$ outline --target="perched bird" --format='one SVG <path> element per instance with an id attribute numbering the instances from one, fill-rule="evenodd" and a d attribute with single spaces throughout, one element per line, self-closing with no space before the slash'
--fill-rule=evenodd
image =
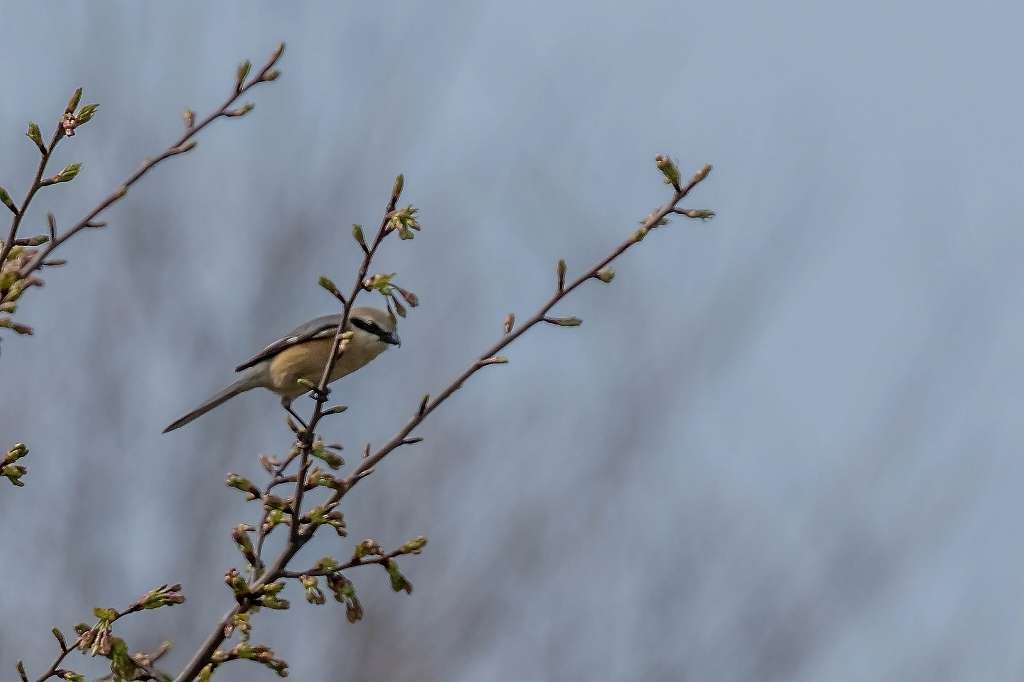
<path id="1" fill-rule="evenodd" d="M 275 341 L 244 363 L 235 368 L 235 372 L 242 372 L 241 378 L 216 394 L 194 410 L 169 425 L 164 433 L 180 428 L 237 395 L 255 388 L 265 388 L 281 396 L 282 405 L 289 410 L 291 401 L 310 389 L 299 383 L 300 378 L 316 384 L 321 378 L 342 315 L 336 314 L 316 318 L 298 327 L 282 338 Z M 353 335 L 343 354 L 335 363 L 330 378 L 332 382 L 366 365 L 391 345 L 400 346 L 400 340 L 395 332 L 396 320 L 390 313 L 369 307 L 356 307 L 351 310 L 346 331 L 352 331 Z"/>

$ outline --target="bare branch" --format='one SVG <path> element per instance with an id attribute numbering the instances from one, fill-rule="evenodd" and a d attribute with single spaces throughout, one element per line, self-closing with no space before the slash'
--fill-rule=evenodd
<path id="1" fill-rule="evenodd" d="M 194 114 L 186 117 L 186 129 L 182 136 L 156 157 L 146 161 L 84 217 L 60 235 L 56 234 L 55 227 L 51 222 L 52 239 L 18 270 L 18 278 L 24 279 L 40 268 L 48 257 L 65 242 L 86 228 L 101 227 L 105 224 L 96 221 L 99 215 L 126 195 L 129 189 L 152 169 L 167 159 L 188 152 L 196 146 L 195 136 L 217 118 L 241 115 L 229 108 L 246 92 L 259 84 L 275 80 L 279 74 L 274 67 L 283 52 L 284 44 L 281 43 L 255 77 L 245 84 L 235 88 L 222 105 L 198 123 L 194 123 Z M 41 179 L 47 164 L 66 129 L 59 124 L 49 145 L 45 147 L 32 185 L 12 223 L 8 238 L 0 252 L 0 263 L 4 263 L 16 236 L 23 216 L 36 192 L 43 186 L 54 183 Z M 52 180 L 59 182 L 62 175 L 68 172 L 70 166 Z"/>
<path id="2" fill-rule="evenodd" d="M 634 233 L 607 256 L 555 294 L 530 318 L 486 351 L 422 409 L 418 411 L 394 437 L 372 455 L 361 462 L 353 473 L 345 479 L 341 494 L 335 493 L 332 499 L 339 498 L 359 481 L 361 472 L 373 467 L 391 452 L 401 446 L 412 431 L 432 412 L 462 386 L 464 382 L 484 366 L 495 363 L 500 352 L 539 322 L 552 322 L 546 315 L 550 310 L 569 294 L 586 281 L 592 278 L 604 279 L 599 274 L 621 255 L 644 238 L 649 231 L 663 224 L 663 220 L 692 189 L 707 177 L 711 170 L 711 165 L 706 165 L 692 177 L 688 183 L 677 188 L 668 202 L 651 213 Z"/>

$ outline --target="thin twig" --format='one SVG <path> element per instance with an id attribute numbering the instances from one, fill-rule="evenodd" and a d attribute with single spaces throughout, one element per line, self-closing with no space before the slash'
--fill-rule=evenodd
<path id="1" fill-rule="evenodd" d="M 282 571 L 280 577 L 285 578 L 299 578 L 303 576 L 324 576 L 337 573 L 357 567 L 368 565 L 386 565 L 388 561 L 402 555 L 407 554 L 401 548 L 388 553 L 374 558 L 362 557 L 355 557 L 347 563 L 331 568 L 326 568 L 322 569 L 314 568 L 301 572 L 289 571 Z"/>
<path id="2" fill-rule="evenodd" d="M 14 246 L 20 225 L 37 191 L 43 187 L 42 177 L 57 145 L 64 136 L 62 127 L 59 122 L 50 142 L 45 148 L 40 150 L 41 156 L 33 181 L 18 211 L 13 217 L 8 236 L 0 249 L 0 264 L 6 262 L 7 257 Z"/>
<path id="3" fill-rule="evenodd" d="M 344 481 L 338 492 L 332 496 L 331 501 L 339 500 L 362 478 L 362 474 L 372 468 L 391 452 L 404 444 L 407 437 L 424 419 L 460 388 L 471 376 L 484 367 L 494 363 L 494 358 L 504 349 L 534 326 L 544 320 L 550 310 L 569 294 L 585 282 L 596 277 L 598 272 L 610 264 L 630 248 L 639 242 L 648 231 L 660 225 L 664 219 L 689 192 L 707 176 L 712 167 L 706 166 L 684 186 L 677 187 L 669 201 L 649 215 L 634 234 L 622 243 L 610 254 L 563 288 L 559 290 L 530 318 L 510 332 L 486 351 L 433 399 L 418 409 L 416 413 L 394 437 L 372 455 L 362 460 L 354 471 Z"/>
<path id="4" fill-rule="evenodd" d="M 62 650 L 48 669 L 43 675 L 37 678 L 36 682 L 43 682 L 55 676 L 58 668 L 65 658 L 79 647 L 88 633 L 88 631 L 79 636 L 76 640 L 66 647 L 61 646 Z M 140 611 L 145 608 L 140 602 L 136 602 L 124 611 L 117 612 L 116 616 L 108 622 L 110 625 L 124 617 Z M 152 672 L 147 669 L 147 673 Z"/>

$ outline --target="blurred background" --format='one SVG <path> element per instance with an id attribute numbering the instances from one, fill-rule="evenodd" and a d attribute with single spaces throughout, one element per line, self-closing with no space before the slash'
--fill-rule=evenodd
<path id="1" fill-rule="evenodd" d="M 349 225 L 375 225 L 399 171 L 425 228 L 414 242 L 389 241 L 376 264 L 420 295 L 423 304 L 399 325 L 404 345 L 340 384 L 334 395 L 352 408 L 325 430 L 356 460 L 364 442 L 383 443 L 405 421 L 424 392 L 435 392 L 499 336 L 507 311 L 524 318 L 551 294 L 559 256 L 577 273 L 614 248 L 668 193 L 652 163 L 656 152 L 673 154 L 687 176 L 708 161 L 716 170 L 684 205 L 717 210 L 715 222 L 674 221 L 617 262 L 615 283 L 583 286 L 557 312 L 586 320 L 580 329 L 537 328 L 509 349 L 510 364 L 479 373 L 419 431 L 426 443 L 396 452 L 345 503 L 352 542 L 370 536 L 390 547 L 423 533 L 431 544 L 401 566 L 417 588 L 412 596 L 391 593 L 384 570 L 354 571 L 367 618 L 350 626 L 339 606 L 310 607 L 291 586 L 292 611 L 258 615 L 253 640 L 272 644 L 299 680 L 1008 680 L 1024 676 L 1024 544 L 1015 530 L 1022 512 L 1019 401 L 1024 328 L 1011 306 L 1024 284 L 1021 175 L 1020 9 L 1008 3 L 622 2 L 443 2 L 8 3 L 2 12 L 0 182 L 21 197 L 37 159 L 23 132 L 31 119 L 49 128 L 78 84 L 101 110 L 58 154 L 55 163 L 85 162 L 77 180 L 39 195 L 24 233 L 44 232 L 46 210 L 71 225 L 138 165 L 179 136 L 185 106 L 204 116 L 225 98 L 242 58 L 261 64 L 279 40 L 288 41 L 280 81 L 253 91 L 254 112 L 204 131 L 194 152 L 160 166 L 107 215 L 111 227 L 75 238 L 60 253 L 71 262 L 26 297 L 21 321 L 35 326 L 35 337 L 4 337 L 0 362 L 0 444 L 29 443 L 27 487 L 1 486 L 0 669 L 10 678 L 18 657 L 38 676 L 56 652 L 49 628 L 90 620 L 93 606 L 123 607 L 156 584 L 183 582 L 188 603 L 125 620 L 117 629 L 135 649 L 175 641 L 165 666 L 177 672 L 232 601 L 222 573 L 241 563 L 228 532 L 258 512 L 222 483 L 229 470 L 263 481 L 257 455 L 286 452 L 291 437 L 274 396 L 252 392 L 176 433 L 161 428 L 230 380 L 233 366 L 299 322 L 335 309 L 315 280 L 324 273 L 348 287 L 359 259 Z M 352 547 L 325 533 L 299 556 L 297 567 Z M 225 666 L 217 680 L 274 679 L 267 669 L 241 663 Z M 71 666 L 98 676 L 103 666 L 74 658 Z"/>

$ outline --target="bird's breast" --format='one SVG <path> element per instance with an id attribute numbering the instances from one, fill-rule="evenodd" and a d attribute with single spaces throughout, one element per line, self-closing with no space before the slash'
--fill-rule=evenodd
<path id="1" fill-rule="evenodd" d="M 275 355 L 270 361 L 269 374 L 272 390 L 281 395 L 294 398 L 310 390 L 297 382 L 300 378 L 315 384 L 319 382 L 333 344 L 333 339 L 317 339 L 295 345 Z M 377 348 L 378 343 L 368 347 L 363 346 L 357 347 L 350 346 L 336 362 L 330 377 L 332 382 L 360 368 L 379 355 L 384 347 Z"/>

